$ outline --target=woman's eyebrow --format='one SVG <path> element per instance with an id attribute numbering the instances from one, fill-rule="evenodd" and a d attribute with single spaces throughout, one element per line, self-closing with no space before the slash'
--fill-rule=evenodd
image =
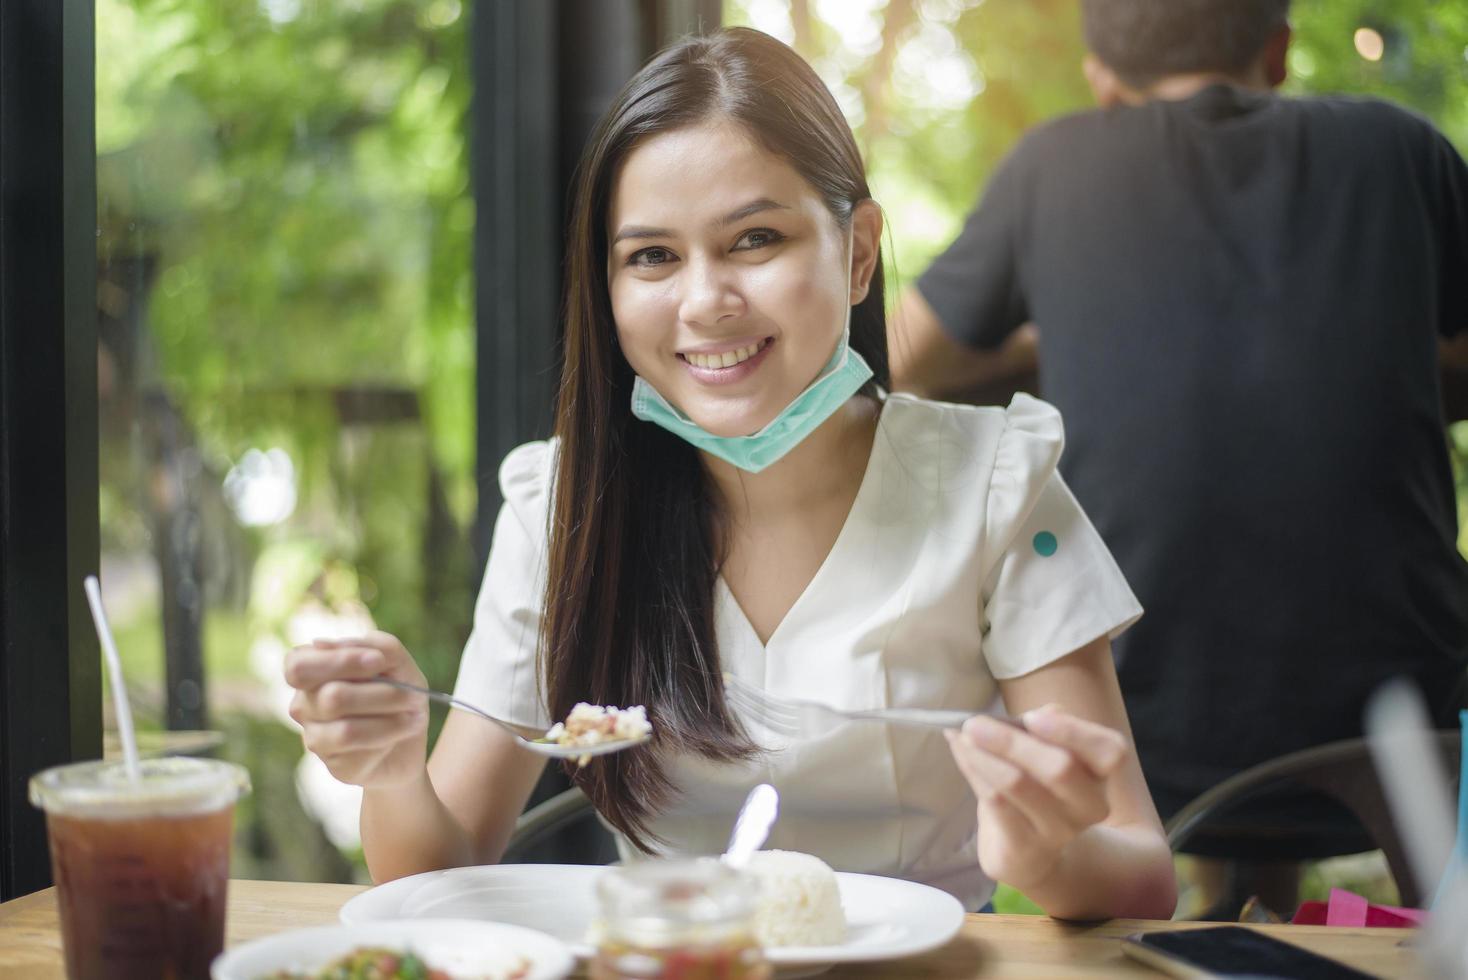
<path id="1" fill-rule="evenodd" d="M 790 210 L 789 206 L 767 198 L 760 198 L 746 204 L 727 215 L 717 223 L 721 228 L 738 222 L 755 214 L 768 210 Z"/>
<path id="2" fill-rule="evenodd" d="M 666 229 L 641 226 L 625 226 L 616 233 L 610 244 L 614 246 L 621 241 L 629 239 L 649 239 L 673 237 L 673 233 Z"/>
<path id="3" fill-rule="evenodd" d="M 721 218 L 716 223 L 717 227 L 723 228 L 738 222 L 758 213 L 769 210 L 790 210 L 789 206 L 768 198 L 759 198 L 740 207 Z M 674 237 L 674 233 L 668 229 L 655 227 L 630 225 L 618 230 L 610 244 L 614 246 L 622 241 L 630 239 L 653 239 Z"/>

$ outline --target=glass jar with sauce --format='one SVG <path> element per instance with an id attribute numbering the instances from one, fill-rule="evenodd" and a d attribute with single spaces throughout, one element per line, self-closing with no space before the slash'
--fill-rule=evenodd
<path id="1" fill-rule="evenodd" d="M 753 936 L 752 925 L 758 889 L 753 879 L 713 858 L 649 860 L 609 869 L 596 885 L 601 912 L 599 948 L 590 970 L 591 980 L 767 980 L 773 974 Z"/>

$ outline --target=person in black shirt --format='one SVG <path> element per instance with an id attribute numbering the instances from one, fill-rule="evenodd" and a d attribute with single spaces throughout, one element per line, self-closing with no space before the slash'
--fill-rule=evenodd
<path id="1" fill-rule="evenodd" d="M 1033 129 L 1001 165 L 958 238 L 904 296 L 890 336 L 895 383 L 931 394 L 957 391 L 1038 354 L 1040 388 L 1065 416 L 1068 440 L 1060 469 L 1118 560 L 1147 614 L 1115 643 L 1121 684 L 1148 782 L 1164 818 L 1233 773 L 1286 752 L 1361 734 L 1363 704 L 1392 675 L 1410 675 L 1433 697 L 1437 723 L 1455 728 L 1468 655 L 1468 577 L 1458 551 L 1456 506 L 1440 404 L 1438 349 L 1468 328 L 1468 169 L 1447 140 L 1422 118 L 1369 98 L 1280 98 L 1289 35 L 1287 0 L 1081 0 L 1088 45 L 1086 73 L 1101 107 Z M 1225 857 L 1296 858 L 1365 849 L 1360 834 L 1320 801 L 1278 799 L 1245 814 L 1246 822 L 1300 832 L 1278 846 L 1229 836 L 1198 841 L 1197 852 Z"/>

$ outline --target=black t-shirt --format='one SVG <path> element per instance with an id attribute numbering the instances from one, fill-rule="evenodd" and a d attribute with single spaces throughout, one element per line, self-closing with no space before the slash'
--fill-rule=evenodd
<path id="1" fill-rule="evenodd" d="M 1415 675 L 1438 701 L 1441 722 L 1457 724 L 1446 708 L 1468 658 L 1468 577 L 1456 549 L 1456 506 L 1439 401 L 1437 341 L 1468 327 L 1468 171 L 1450 144 L 1422 119 L 1383 102 L 1347 99 L 1292 99 L 1215 85 L 1187 100 L 1084 113 L 1050 123 L 1029 134 L 1001 167 L 958 239 L 921 278 L 917 286 L 955 339 L 988 349 L 1028 319 L 1039 325 L 1041 392 L 1063 412 L 1068 435 L 1061 471 L 1111 548 L 1147 612 L 1116 644 L 1119 672 L 1148 782 L 1165 816 L 1233 772 L 1288 751 L 1361 733 L 1363 702 L 1383 678 Z"/>

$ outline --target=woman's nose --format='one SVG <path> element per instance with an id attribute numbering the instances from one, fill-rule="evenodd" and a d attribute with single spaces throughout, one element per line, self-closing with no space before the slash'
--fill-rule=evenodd
<path id="1" fill-rule="evenodd" d="M 719 262 L 694 259 L 689 262 L 682 277 L 682 294 L 680 298 L 679 315 L 683 322 L 699 326 L 711 326 L 726 318 L 740 315 L 744 310 L 744 301 L 736 277 Z"/>

